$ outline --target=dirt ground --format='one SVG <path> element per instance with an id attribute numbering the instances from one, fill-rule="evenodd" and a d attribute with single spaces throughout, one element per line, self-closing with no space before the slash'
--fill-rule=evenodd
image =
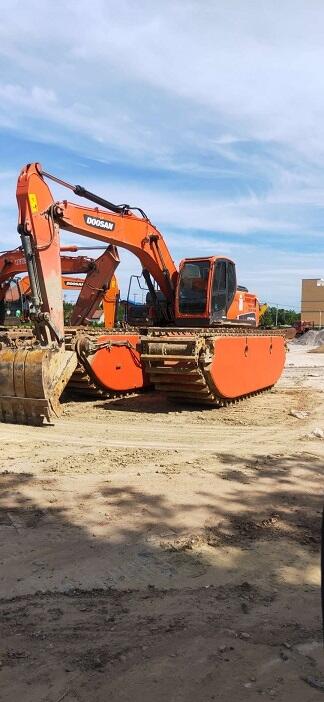
<path id="1" fill-rule="evenodd" d="M 174 407 L 155 393 L 111 402 L 65 402 L 63 416 L 54 426 L 32 427 L 1 425 L 0 500 L 1 563 L 0 576 L 0 701 L 7 702 L 192 702 L 273 699 L 280 701 L 311 702 L 324 697 L 324 663 L 321 636 L 319 574 L 320 516 L 323 503 L 324 441 L 311 433 L 324 427 L 324 354 L 311 354 L 293 345 L 282 380 L 273 390 L 227 408 L 203 410 Z"/>

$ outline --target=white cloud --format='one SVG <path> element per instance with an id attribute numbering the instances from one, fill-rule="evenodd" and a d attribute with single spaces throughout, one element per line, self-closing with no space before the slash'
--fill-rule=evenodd
<path id="1" fill-rule="evenodd" d="M 84 0 L 68 5 L 62 0 L 42 2 L 31 0 L 26 6 L 17 0 L 13 0 L 3 7 L 0 49 L 9 69 L 4 72 L 3 95 L 18 112 L 11 112 L 13 123 L 22 121 L 22 108 L 29 107 L 31 117 L 40 115 L 103 144 L 104 151 L 118 139 L 118 146 L 168 161 L 176 160 L 177 143 L 189 144 L 192 127 L 199 144 L 203 125 L 208 124 L 216 145 L 235 145 L 237 139 L 276 141 L 317 162 L 322 158 L 324 139 L 324 98 L 320 68 L 324 59 L 323 33 L 324 25 L 324 7 L 316 0 L 288 0 L 275 7 L 264 0 L 251 0 L 247 4 L 237 0 L 224 3 L 167 0 L 159 5 L 143 0 L 134 4 L 129 0 L 93 0 L 90 4 Z"/>
<path id="2" fill-rule="evenodd" d="M 233 251 L 251 288 L 255 280 L 264 296 L 284 296 L 288 300 L 297 300 L 300 275 L 323 275 L 323 237 L 320 226 L 324 201 L 324 93 L 322 86 L 324 7 L 318 0 L 286 0 L 282 4 L 259 0 L 229 0 L 225 4 L 208 0 L 166 0 L 161 4 L 145 0 L 80 0 L 76 3 L 13 0 L 3 5 L 0 32 L 1 77 L 0 82 L 0 127 L 39 142 L 67 148 L 105 164 L 112 163 L 134 164 L 146 172 L 140 181 L 117 178 L 111 165 L 111 175 L 87 175 L 85 185 L 116 201 L 127 200 L 146 209 L 154 222 L 166 232 L 178 257 L 202 247 L 206 253 L 211 243 L 204 230 L 215 231 L 215 244 L 231 255 Z M 10 169 L 0 180 L 0 241 L 15 240 L 15 174 Z M 305 238 L 319 246 L 315 254 L 300 252 Z M 165 182 L 156 183 L 151 176 L 155 169 L 165 170 Z M 286 238 L 296 239 L 287 264 Z M 282 247 L 271 248 L 271 235 L 282 238 Z M 171 177 L 174 173 L 187 179 L 174 187 Z M 264 236 L 263 246 L 253 246 L 253 235 Z M 232 244 L 231 235 L 242 235 L 242 243 Z M 184 233 L 186 228 L 197 231 L 199 237 Z"/>

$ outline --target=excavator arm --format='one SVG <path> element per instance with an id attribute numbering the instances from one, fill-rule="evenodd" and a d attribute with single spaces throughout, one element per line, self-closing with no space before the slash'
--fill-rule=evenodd
<path id="1" fill-rule="evenodd" d="M 92 318 L 94 313 L 104 299 L 110 288 L 112 281 L 115 280 L 114 273 L 120 261 L 117 249 L 114 245 L 109 245 L 105 252 L 96 260 L 93 268 L 87 275 L 72 313 L 70 323 L 73 326 L 86 324 L 88 320 Z"/>
<path id="2" fill-rule="evenodd" d="M 19 213 L 18 229 L 28 265 L 28 271 L 31 283 L 33 305 L 36 311 L 35 320 L 38 329 L 42 329 L 42 335 L 46 343 L 53 341 L 61 345 L 64 343 L 64 327 L 60 285 L 60 228 L 77 234 L 127 249 L 136 255 L 140 261 L 145 272 L 155 280 L 169 304 L 171 318 L 177 274 L 177 270 L 162 235 L 141 210 L 137 216 L 128 205 L 117 206 L 79 186 L 73 186 L 44 172 L 40 164 L 28 164 L 21 172 L 17 184 L 17 197 Z M 108 209 L 106 210 L 79 206 L 66 201 L 54 202 L 50 189 L 44 179 L 46 177 L 70 189 L 76 194 Z"/>

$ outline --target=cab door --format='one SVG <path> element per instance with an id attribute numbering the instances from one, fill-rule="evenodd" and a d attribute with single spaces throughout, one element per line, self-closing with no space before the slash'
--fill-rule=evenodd
<path id="1" fill-rule="evenodd" d="M 233 301 L 236 290 L 236 279 L 235 264 L 231 261 L 227 259 L 216 259 L 214 266 L 213 278 L 211 294 L 211 310 L 210 321 L 211 323 L 226 319 L 228 310 Z"/>

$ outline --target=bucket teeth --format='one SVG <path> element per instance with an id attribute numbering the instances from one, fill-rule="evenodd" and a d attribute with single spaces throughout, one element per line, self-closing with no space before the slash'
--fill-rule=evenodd
<path id="1" fill-rule="evenodd" d="M 0 397 L 0 419 L 2 422 L 19 424 L 42 425 L 44 418 L 49 422 L 51 421 L 51 408 L 48 400 L 17 397 Z"/>

